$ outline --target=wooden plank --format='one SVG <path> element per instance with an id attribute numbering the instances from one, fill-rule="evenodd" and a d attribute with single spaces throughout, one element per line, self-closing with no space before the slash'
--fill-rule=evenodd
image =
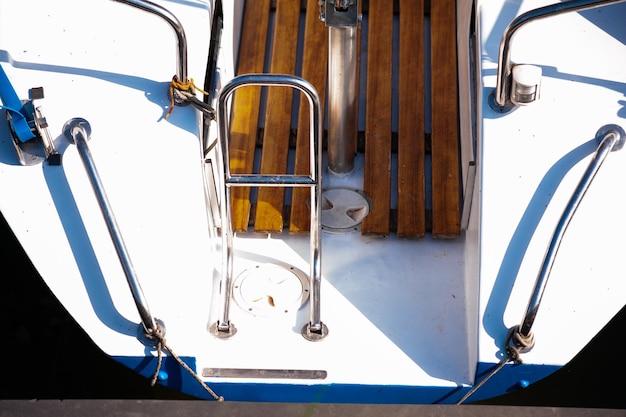
<path id="1" fill-rule="evenodd" d="M 229 150 L 230 154 L 230 166 L 232 174 L 251 173 L 253 169 L 256 137 L 257 133 L 261 93 L 260 87 L 243 87 L 233 94 L 233 116 L 230 127 L 231 131 Z M 246 1 L 237 74 L 256 73 L 263 72 L 269 22 L 270 0 Z M 232 191 L 232 222 L 234 231 L 239 232 L 247 230 L 250 211 L 250 188 L 234 187 Z"/>
<path id="2" fill-rule="evenodd" d="M 369 214 L 362 223 L 362 234 L 389 235 L 391 171 L 391 131 L 392 109 L 392 76 L 393 18 L 393 8 L 389 6 L 388 0 L 370 0 L 369 4 L 368 25 L 368 42 L 366 104 L 365 157 L 364 190 L 372 199 L 372 206 Z"/>
<path id="3" fill-rule="evenodd" d="M 322 114 L 324 113 L 324 109 L 327 75 L 328 49 L 328 30 L 324 24 L 319 18 L 319 11 L 318 0 L 308 0 L 306 15 L 301 76 L 312 84 L 317 90 L 322 106 Z M 301 94 L 300 100 L 294 174 L 308 174 L 310 170 L 310 149 L 309 145 L 310 121 L 308 99 Z M 310 208 L 307 202 L 311 191 L 307 188 L 293 188 L 290 221 L 290 233 L 308 232 L 310 228 Z M 318 175 L 322 175 L 321 171 Z"/>
<path id="4" fill-rule="evenodd" d="M 398 214 L 397 235 L 402 236 L 424 236 L 426 232 L 425 199 L 424 104 L 424 9 L 423 0 L 400 0 L 399 31 L 399 54 L 398 105 L 399 109 L 398 122 Z"/>
<path id="5" fill-rule="evenodd" d="M 431 52 L 432 124 L 432 177 L 433 199 L 432 207 L 433 215 L 433 237 L 448 238 L 460 236 L 460 190 L 458 119 L 457 65 L 456 52 L 456 0 L 439 0 L 431 2 Z"/>
<path id="6" fill-rule="evenodd" d="M 268 90 L 260 174 L 285 174 L 287 170 L 290 128 L 292 111 L 293 89 L 285 87 L 272 87 Z M 300 12 L 300 4 L 291 0 L 277 0 L 270 66 L 270 73 L 295 74 L 297 40 Z M 283 220 L 284 188 L 274 187 L 263 187 L 259 188 L 255 221 L 255 231 L 264 233 L 281 232 L 283 227 Z"/>

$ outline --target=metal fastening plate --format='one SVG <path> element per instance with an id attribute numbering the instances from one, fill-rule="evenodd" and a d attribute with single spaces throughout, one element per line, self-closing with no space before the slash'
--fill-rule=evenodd
<path id="1" fill-rule="evenodd" d="M 274 379 L 313 379 L 318 380 L 327 378 L 327 371 L 323 370 L 301 370 L 279 369 L 250 369 L 228 368 L 204 368 L 202 372 L 203 377 L 239 378 L 251 378 Z"/>
<path id="2" fill-rule="evenodd" d="M 343 2 L 348 4 L 346 8 L 336 8 L 336 0 L 326 0 L 325 5 L 325 23 L 327 27 L 353 27 L 357 26 L 359 19 L 357 0 L 347 0 Z"/>

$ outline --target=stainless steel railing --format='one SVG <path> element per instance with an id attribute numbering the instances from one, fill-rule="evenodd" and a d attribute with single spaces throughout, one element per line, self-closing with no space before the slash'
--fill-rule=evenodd
<path id="1" fill-rule="evenodd" d="M 458 400 L 457 404 L 462 404 L 498 372 L 502 370 L 507 363 L 511 361 L 521 362 L 520 354 L 530 351 L 534 345 L 534 336 L 531 329 L 536 317 L 546 285 L 563 236 L 574 214 L 595 176 L 605 160 L 609 152 L 621 149 L 626 141 L 626 134 L 620 126 L 614 125 L 606 125 L 599 129 L 595 136 L 599 144 L 588 166 L 571 197 L 555 229 L 531 295 L 526 312 L 520 324 L 510 328 L 505 343 L 506 356 L 493 369 Z"/>
<path id="2" fill-rule="evenodd" d="M 570 199 L 556 227 L 546 253 L 524 316 L 520 325 L 515 328 L 512 342 L 518 346 L 523 345 L 522 353 L 531 349 L 533 344 L 531 329 L 536 317 L 546 285 L 561 242 L 565 232 L 576 210 L 598 171 L 605 160 L 609 152 L 620 150 L 626 141 L 626 132 L 619 126 L 613 124 L 604 126 L 597 131 L 596 138 L 599 144 L 588 166 Z"/>
<path id="3" fill-rule="evenodd" d="M 530 22 L 558 15 L 566 12 L 581 11 L 606 5 L 620 3 L 626 0 L 570 0 L 559 3 L 557 3 L 531 10 L 516 17 L 506 28 L 501 39 L 499 49 L 498 68 L 496 85 L 495 89 L 492 93 L 490 104 L 493 109 L 500 112 L 507 112 L 515 106 L 511 103 L 511 84 L 510 80 L 511 76 L 511 43 L 514 36 L 521 27 Z"/>
<path id="4" fill-rule="evenodd" d="M 71 143 L 75 144 L 91 183 L 94 192 L 96 196 L 110 235 L 126 277 L 129 287 L 143 326 L 143 334 L 150 336 L 156 332 L 157 328 L 156 320 L 152 315 L 126 248 L 120 231 L 97 170 L 87 142 L 90 138 L 91 132 L 90 124 L 83 118 L 74 118 L 65 123 L 63 130 L 66 137 Z"/>
<path id="5" fill-rule="evenodd" d="M 231 219 L 231 203 L 230 188 L 239 186 L 311 187 L 310 204 L 311 209 L 310 224 L 310 321 L 302 330 L 302 335 L 309 340 L 318 340 L 326 336 L 328 329 L 321 321 L 320 304 L 321 274 L 321 216 L 322 128 L 322 115 L 320 99 L 316 90 L 309 82 L 297 76 L 277 74 L 249 74 L 236 77 L 223 87 L 219 94 L 217 112 L 220 164 L 219 170 L 223 173 L 224 181 L 222 188 L 220 209 L 221 213 L 222 253 L 222 288 L 223 305 L 220 319 L 210 327 L 215 336 L 224 338 L 232 336 L 237 331 L 229 315 L 233 276 L 233 235 Z M 246 86 L 283 86 L 295 88 L 305 94 L 309 102 L 310 116 L 310 171 L 308 175 L 285 174 L 278 175 L 260 174 L 232 174 L 230 170 L 229 143 L 229 128 L 228 99 L 237 89 Z"/>
<path id="6" fill-rule="evenodd" d="M 187 61 L 187 42 L 185 33 L 182 25 L 178 19 L 168 10 L 159 5 L 147 0 L 114 0 L 114 1 L 128 5 L 153 14 L 162 18 L 171 26 L 175 33 L 177 38 L 177 53 L 178 57 L 177 66 L 178 67 L 177 74 L 180 82 L 187 82 L 187 70 L 188 66 Z"/>

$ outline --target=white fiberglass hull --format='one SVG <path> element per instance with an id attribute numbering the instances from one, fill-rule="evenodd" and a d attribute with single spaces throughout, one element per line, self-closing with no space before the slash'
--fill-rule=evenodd
<path id="1" fill-rule="evenodd" d="M 175 107 L 167 119 L 169 82 L 176 71 L 176 46 L 170 28 L 156 17 L 113 1 L 51 3 L 46 1 L 14 2 L 1 0 L 0 5 L 0 62 L 18 95 L 25 98 L 29 88 L 44 86 L 45 98 L 40 101 L 63 165 L 19 165 L 6 124 L 0 124 L 0 210 L 48 287 L 101 350 L 150 379 L 157 368 L 157 351 L 136 338 L 142 330 L 134 301 L 77 149 L 63 138 L 63 123 L 76 116 L 87 119 L 93 130 L 89 145 L 152 314 L 165 324 L 167 343 L 214 392 L 228 400 L 253 401 L 411 403 L 455 403 L 502 359 L 507 331 L 521 320 L 551 234 L 596 145 L 592 140 L 598 128 L 608 123 L 625 126 L 624 29 L 615 23 L 626 15 L 624 4 L 561 16 L 522 30 L 515 40 L 513 60 L 532 62 L 544 68 L 541 101 L 502 116 L 489 108 L 486 98 L 495 84 L 498 47 L 505 24 L 522 12 L 546 4 L 538 0 L 477 2 L 475 51 L 461 47 L 468 70 L 476 59 L 475 80 L 470 69 L 460 80 L 461 98 L 471 106 L 463 116 L 476 136 L 476 178 L 468 204 L 472 206 L 462 236 L 454 240 L 365 237 L 358 232 L 322 234 L 321 315 L 330 332 L 322 341 L 310 342 L 300 332 L 310 319 L 306 283 L 292 291 L 270 286 L 254 297 L 235 285 L 230 317 L 238 332 L 229 339 L 216 338 L 210 329 L 222 316 L 221 279 L 222 248 L 207 211 L 202 151 L 203 125 L 200 113 L 193 106 Z M 534 328 L 536 346 L 523 356 L 524 365 L 507 365 L 471 397 L 472 401 L 496 396 L 540 379 L 570 361 L 626 303 L 625 268 L 618 243 L 626 233 L 626 219 L 619 215 L 624 204 L 616 187 L 626 168 L 626 153 L 612 152 L 576 214 L 561 247 Z M 309 238 L 305 235 L 248 233 L 234 236 L 235 278 L 270 264 L 286 265 L 309 273 Z M 199 81 L 206 76 L 214 3 L 158 1 L 180 19 L 188 39 L 189 75 Z M 224 22 L 219 65 L 222 86 L 233 76 L 243 1 L 223 4 Z M 166 355 L 158 379 L 161 384 L 201 398 L 212 398 L 171 355 Z M 362 189 L 362 156 L 356 156 L 356 171 L 345 179 L 323 173 L 322 186 Z M 567 53 L 566 42 L 585 50 L 577 54 Z M 562 27 L 565 39 L 557 39 L 553 26 Z M 39 31 L 15 33 L 29 24 Z M 469 27 L 471 12 L 458 24 Z M 469 43 L 470 32 L 458 36 Z M 217 134 L 213 123 L 207 135 Z M 306 299 L 289 299 L 294 293 Z"/>

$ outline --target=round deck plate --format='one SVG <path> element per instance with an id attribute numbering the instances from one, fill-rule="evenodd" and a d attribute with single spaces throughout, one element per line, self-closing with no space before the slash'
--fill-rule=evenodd
<path id="1" fill-rule="evenodd" d="M 274 316 L 287 315 L 300 309 L 307 302 L 309 295 L 309 280 L 305 273 L 295 267 L 273 264 L 262 264 L 245 270 L 235 279 L 233 287 L 233 297 L 238 306 L 244 310 L 256 316 Z"/>
<path id="2" fill-rule="evenodd" d="M 370 207 L 370 203 L 367 197 L 361 192 L 357 190 L 345 188 L 333 188 L 322 191 L 322 209 L 321 220 L 323 231 L 331 233 L 343 233 L 357 230 L 363 220 L 369 213 Z"/>

